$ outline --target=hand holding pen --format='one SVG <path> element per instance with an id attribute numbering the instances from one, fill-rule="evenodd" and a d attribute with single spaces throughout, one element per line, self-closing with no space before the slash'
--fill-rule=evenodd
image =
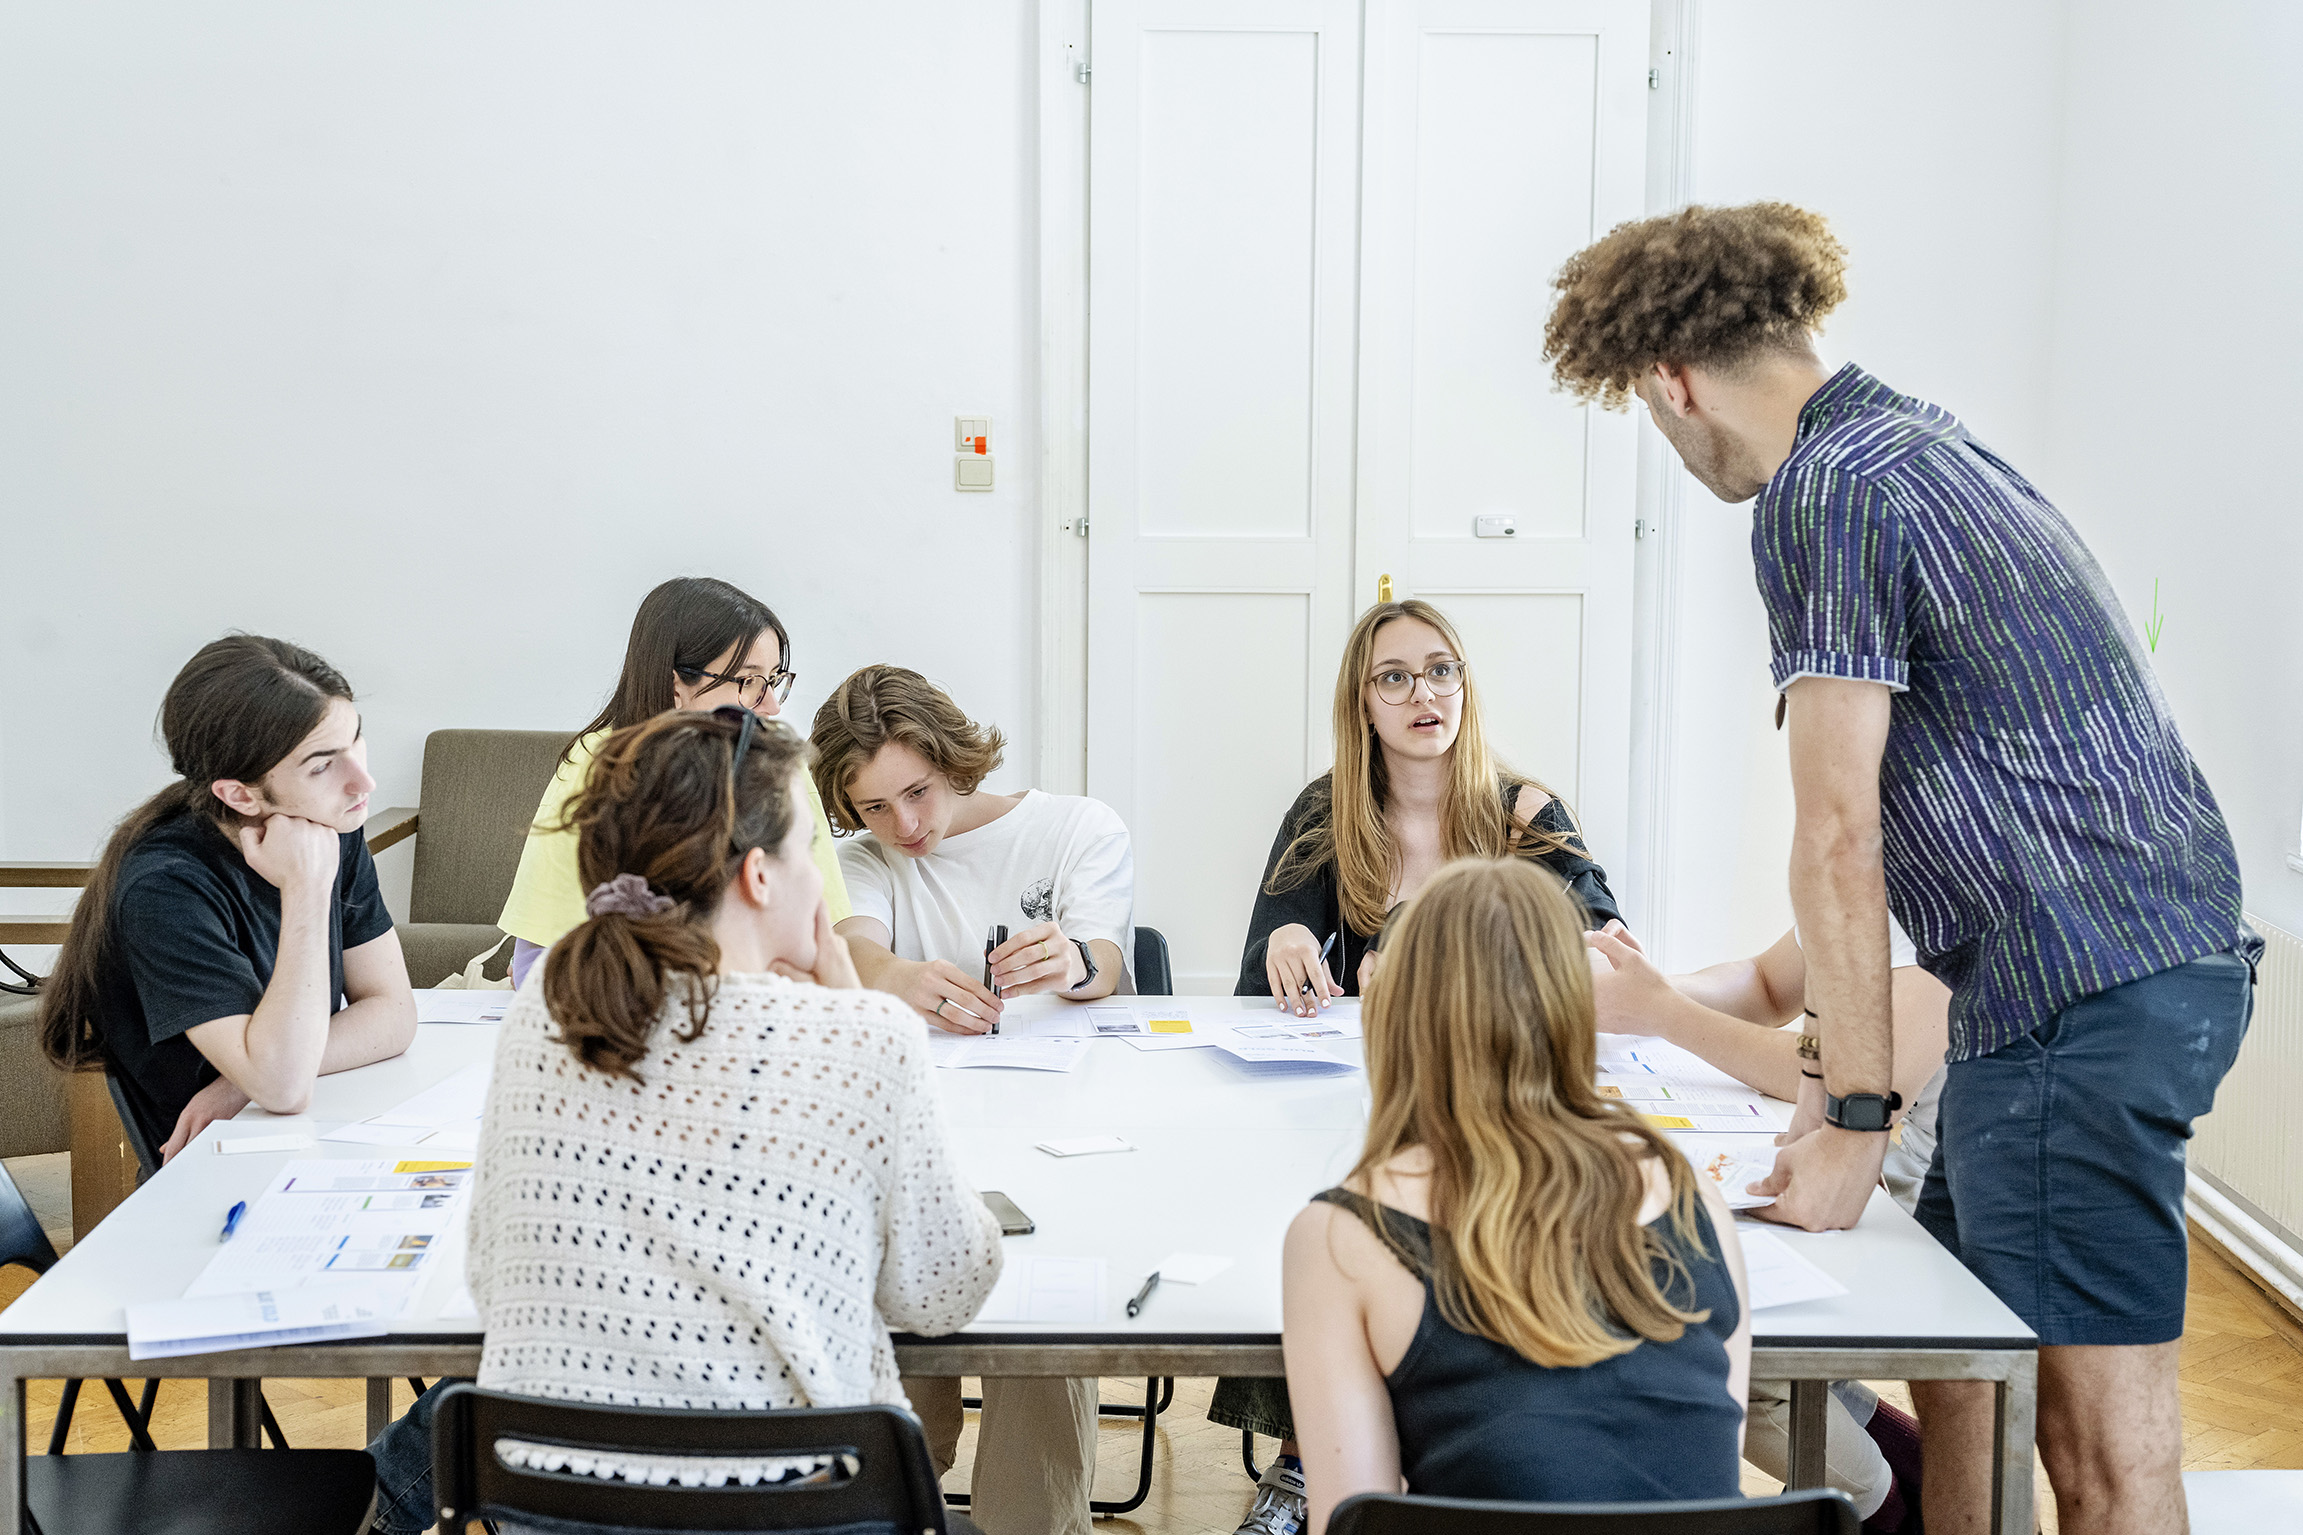
<path id="1" fill-rule="evenodd" d="M 1277 1007 L 1307 1018 L 1344 993 L 1344 989 L 1330 973 L 1327 962 L 1339 940 L 1339 933 L 1331 933 L 1323 944 L 1304 925 L 1291 923 L 1274 930 L 1266 945 L 1267 980 Z"/>

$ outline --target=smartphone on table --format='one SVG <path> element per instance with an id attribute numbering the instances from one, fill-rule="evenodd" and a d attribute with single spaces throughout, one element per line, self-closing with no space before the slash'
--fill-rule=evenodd
<path id="1" fill-rule="evenodd" d="M 981 1196 L 984 1203 L 999 1218 L 1002 1235 L 1018 1235 L 1031 1234 L 1036 1228 L 1034 1221 L 1003 1193 L 996 1191 L 982 1191 Z"/>

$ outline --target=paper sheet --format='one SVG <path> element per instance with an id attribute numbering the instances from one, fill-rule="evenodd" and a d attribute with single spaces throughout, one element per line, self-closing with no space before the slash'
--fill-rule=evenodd
<path id="1" fill-rule="evenodd" d="M 516 995 L 509 989 L 464 988 L 435 989 L 420 988 L 413 991 L 419 1023 L 460 1024 L 500 1023 Z"/>
<path id="2" fill-rule="evenodd" d="M 367 1123 L 476 1131 L 481 1120 L 492 1073 L 492 1062 L 482 1061 L 467 1066 L 389 1110 L 371 1117 Z"/>
<path id="3" fill-rule="evenodd" d="M 1770 1138 L 1741 1135 L 1729 1136 L 1678 1134 L 1670 1138 L 1700 1176 L 1706 1179 L 1722 1194 L 1731 1209 L 1750 1209 L 1774 1202 L 1771 1198 L 1746 1193 L 1747 1186 L 1771 1175 L 1776 1151 Z"/>
<path id="4" fill-rule="evenodd" d="M 1010 1254 L 995 1288 L 976 1318 L 978 1322 L 1023 1322 L 1093 1324 L 1102 1320 L 1107 1265 L 1104 1259 Z"/>
<path id="5" fill-rule="evenodd" d="M 1228 1256 L 1177 1252 L 1169 1255 L 1154 1266 L 1164 1284 L 1171 1283 L 1196 1285 L 1210 1280 L 1233 1265 L 1234 1259 Z"/>
<path id="6" fill-rule="evenodd" d="M 309 1285 L 338 1286 L 347 1278 L 375 1282 L 384 1316 L 398 1316 L 437 1265 L 434 1261 L 460 1226 L 471 1176 L 468 1164 L 443 1164 L 432 1161 L 305 1161 L 290 1162 L 245 1213 L 232 1239 L 224 1241 L 186 1293 L 186 1300 L 262 1291 L 287 1292 Z"/>
<path id="7" fill-rule="evenodd" d="M 1235 1025 L 1230 1032 L 1236 1038 L 1262 1043 L 1280 1039 L 1312 1041 L 1332 1041 L 1361 1038 L 1361 1029 L 1356 1019 L 1333 1019 L 1325 1014 L 1306 1019 L 1296 1019 L 1275 1023 L 1254 1022 Z"/>
<path id="8" fill-rule="evenodd" d="M 1266 1074 L 1317 1074 L 1355 1072 L 1360 1069 L 1356 1064 L 1328 1054 L 1313 1043 L 1292 1039 L 1258 1041 L 1233 1035 L 1218 1040 L 1218 1049 Z"/>
<path id="9" fill-rule="evenodd" d="M 1006 1068 L 1070 1073 L 1078 1064 L 1092 1041 L 1076 1038 L 1021 1038 L 1004 1035 L 967 1037 L 949 1050 L 940 1064 L 955 1069 Z"/>
<path id="10" fill-rule="evenodd" d="M 383 1335 L 389 1302 L 373 1286 L 361 1285 L 314 1290 L 259 1291 L 129 1305 L 125 1311 L 130 1359 L 143 1360 L 296 1343 Z"/>
<path id="11" fill-rule="evenodd" d="M 1745 1262 L 1753 1310 L 1757 1310 L 1849 1294 L 1846 1287 L 1796 1251 L 1779 1236 L 1740 1222 L 1737 1228 Z"/>

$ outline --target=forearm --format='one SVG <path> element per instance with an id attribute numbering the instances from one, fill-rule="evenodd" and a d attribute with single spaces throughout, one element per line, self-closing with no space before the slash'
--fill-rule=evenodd
<path id="1" fill-rule="evenodd" d="M 1095 960 L 1098 973 L 1092 982 L 1076 990 L 1063 989 L 1057 994 L 1076 1002 L 1085 1002 L 1106 998 L 1114 993 L 1124 966 L 1118 946 L 1110 940 L 1092 939 L 1085 941 Z"/>
<path id="2" fill-rule="evenodd" d="M 416 1022 L 412 998 L 401 996 L 377 996 L 350 1004 L 329 1020 L 326 1041 L 317 1072 L 324 1076 L 401 1055 L 413 1040 Z"/>
<path id="3" fill-rule="evenodd" d="M 865 989 L 894 993 L 901 991 L 897 980 L 902 962 L 887 948 L 876 941 L 849 933 L 843 933 L 860 981 Z"/>
<path id="4" fill-rule="evenodd" d="M 1801 1077 L 1795 1034 L 1730 1015 L 1685 996 L 1659 1016 L 1658 1034 L 1758 1091 L 1786 1101 L 1797 1101 Z"/>
<path id="5" fill-rule="evenodd" d="M 1812 1029 L 1821 1037 L 1824 1084 L 1831 1095 L 1890 1092 L 1893 1078 L 1893 1028 L 1890 1001 L 1886 904 L 1879 827 L 1825 818 L 1795 835 L 1790 887 L 1807 959 L 1807 1010 L 1816 1015 Z"/>
<path id="6" fill-rule="evenodd" d="M 256 1102 L 273 1113 L 299 1113 L 306 1105 L 329 1043 L 334 998 L 329 953 L 329 889 L 318 892 L 283 892 L 282 922 L 274 970 L 260 1002 L 243 1027 L 237 1060 L 216 1060 L 217 1067 Z"/>
<path id="7" fill-rule="evenodd" d="M 1796 1008 L 1783 1010 L 1767 988 L 1761 968 L 1755 959 L 1747 958 L 1729 961 L 1672 978 L 1672 987 L 1701 1008 L 1752 1024 L 1776 1027 L 1787 1021 Z"/>

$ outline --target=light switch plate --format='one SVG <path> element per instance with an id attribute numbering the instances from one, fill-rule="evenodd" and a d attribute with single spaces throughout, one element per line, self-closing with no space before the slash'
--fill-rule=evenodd
<path id="1" fill-rule="evenodd" d="M 955 456 L 955 489 L 961 491 L 991 491 L 994 487 L 994 460 L 991 456 L 964 453 Z"/>
<path id="2" fill-rule="evenodd" d="M 978 415 L 962 415 L 955 418 L 955 452 L 985 455 L 990 454 L 991 417 Z"/>
<path id="3" fill-rule="evenodd" d="M 1516 519 L 1510 515 L 1483 515 L 1475 517 L 1475 536 L 1481 538 L 1505 538 L 1514 537 L 1516 533 Z"/>

